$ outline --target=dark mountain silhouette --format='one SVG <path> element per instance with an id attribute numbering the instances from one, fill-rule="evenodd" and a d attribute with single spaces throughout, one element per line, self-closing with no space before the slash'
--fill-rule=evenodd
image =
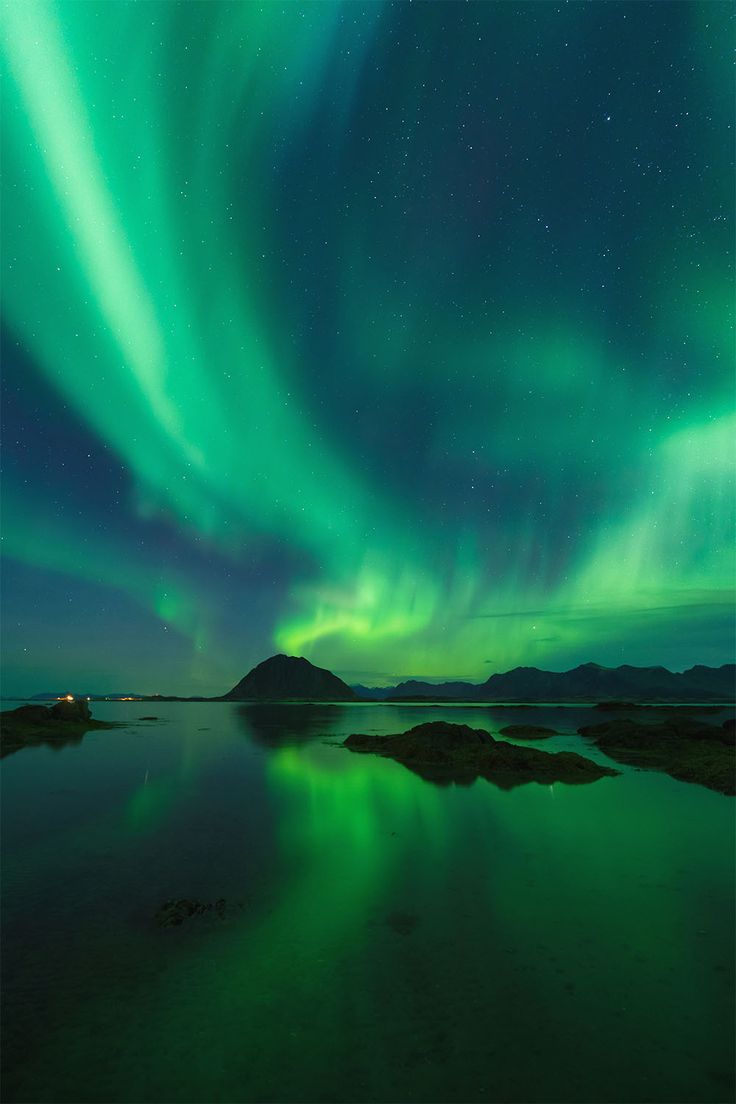
<path id="1" fill-rule="evenodd" d="M 315 666 L 305 659 L 283 655 L 275 655 L 257 665 L 228 693 L 223 696 L 223 700 L 245 701 L 252 700 L 309 700 L 336 701 L 357 700 L 357 695 L 349 686 L 329 671 Z"/>
<path id="2" fill-rule="evenodd" d="M 477 700 L 482 685 L 459 681 L 438 683 L 429 683 L 418 680 L 409 680 L 399 684 L 394 688 L 389 688 L 384 697 L 389 700 L 411 697 L 429 697 L 453 700 Z"/>
<path id="3" fill-rule="evenodd" d="M 395 691 L 395 687 L 370 687 L 360 684 L 351 684 L 351 687 L 360 698 L 371 700 L 383 700 Z"/>
<path id="4" fill-rule="evenodd" d="M 736 665 L 731 664 L 716 668 L 699 665 L 694 666 L 676 677 L 692 683 L 705 689 L 710 689 L 718 694 L 723 691 L 724 678 L 729 685 L 728 694 L 732 701 L 736 695 Z"/>
<path id="5" fill-rule="evenodd" d="M 639 667 L 624 665 L 612 669 L 590 662 L 565 672 L 551 672 L 532 667 L 519 667 L 507 672 L 492 675 L 483 683 L 452 681 L 435 683 L 419 680 L 408 680 L 386 687 L 349 686 L 331 672 L 313 665 L 303 658 L 276 655 L 257 665 L 227 694 L 214 698 L 122 693 L 73 695 L 96 700 L 127 698 L 143 701 L 256 701 L 291 700 L 296 701 L 407 700 L 511 702 L 613 702 L 690 703 L 733 702 L 736 698 L 736 665 L 728 664 L 716 668 L 698 664 L 681 673 L 674 673 L 661 666 Z M 44 701 L 65 696 L 46 691 L 29 700 Z"/>
<path id="6" fill-rule="evenodd" d="M 736 694 L 736 665 L 730 664 L 715 668 L 698 665 L 682 673 L 674 673 L 661 666 L 637 667 L 626 665 L 610 669 L 591 662 L 565 672 L 551 672 L 532 667 L 519 667 L 505 673 L 492 675 L 486 682 L 479 684 L 464 682 L 431 683 L 413 680 L 403 682 L 392 688 L 380 688 L 380 698 L 389 700 L 422 698 L 426 699 L 499 701 L 599 701 L 603 700 L 688 702 L 733 701 Z"/>

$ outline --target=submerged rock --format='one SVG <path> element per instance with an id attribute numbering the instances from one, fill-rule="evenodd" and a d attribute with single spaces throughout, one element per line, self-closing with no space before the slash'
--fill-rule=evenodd
<path id="1" fill-rule="evenodd" d="M 550 753 L 494 740 L 487 731 L 441 721 L 418 725 L 404 733 L 387 736 L 352 734 L 343 743 L 350 751 L 376 754 L 397 760 L 426 779 L 439 783 L 458 782 L 467 784 L 482 776 L 502 788 L 509 788 L 529 782 L 551 783 L 556 781 L 570 783 L 592 782 L 602 777 L 616 775 L 617 771 L 570 752 Z"/>
<path id="2" fill-rule="evenodd" d="M 526 725 L 520 724 L 506 726 L 500 730 L 501 735 L 519 739 L 542 739 L 557 735 L 556 730 L 544 726 Z"/>
<path id="3" fill-rule="evenodd" d="M 696 783 L 728 795 L 736 794 L 736 757 L 734 753 L 734 721 L 729 719 L 720 726 L 708 724 L 686 716 L 672 716 L 658 724 L 645 724 L 629 718 L 621 718 L 577 729 L 580 734 L 593 739 L 598 747 L 615 761 L 662 771 L 679 780 Z"/>
<path id="4" fill-rule="evenodd" d="M 386 919 L 386 925 L 396 934 L 404 936 L 408 936 L 414 933 L 420 921 L 419 915 L 397 911 L 390 914 Z"/>
<path id="5" fill-rule="evenodd" d="M 224 920 L 227 909 L 227 902 L 223 897 L 213 902 L 202 902 L 196 899 L 188 899 L 184 898 L 165 901 L 157 911 L 154 917 L 155 922 L 161 927 L 170 927 L 179 926 L 193 916 L 200 916 L 210 913 Z"/>

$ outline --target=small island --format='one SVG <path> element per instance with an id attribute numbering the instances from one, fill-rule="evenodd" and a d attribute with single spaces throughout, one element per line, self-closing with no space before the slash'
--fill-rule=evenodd
<path id="1" fill-rule="evenodd" d="M 93 719 L 86 699 L 68 696 L 49 707 L 38 705 L 26 705 L 0 713 L 0 759 L 26 747 L 45 744 L 57 748 L 69 743 L 79 743 L 87 732 L 94 729 L 106 729 L 118 727 L 115 722 L 107 722 Z"/>
<path id="2" fill-rule="evenodd" d="M 572 752 L 549 753 L 496 740 L 485 730 L 472 728 L 466 725 L 438 721 L 421 724 L 402 733 L 385 736 L 354 734 L 347 737 L 343 745 L 351 751 L 374 754 L 394 759 L 427 780 L 442 784 L 453 782 L 468 784 L 481 776 L 503 789 L 510 789 L 528 782 L 581 784 L 616 775 L 617 771 Z"/>

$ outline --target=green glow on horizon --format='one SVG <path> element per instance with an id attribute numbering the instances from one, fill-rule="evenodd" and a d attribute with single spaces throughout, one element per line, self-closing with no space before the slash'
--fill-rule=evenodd
<path id="1" fill-rule="evenodd" d="M 101 4 L 32 0 L 6 4 L 2 35 L 5 63 L 5 306 L 9 325 L 58 393 L 113 451 L 132 477 L 132 507 L 139 521 L 173 519 L 182 536 L 237 564 L 258 540 L 269 538 L 304 564 L 287 589 L 272 631 L 272 646 L 334 669 L 480 677 L 521 663 L 558 665 L 607 641 L 626 649 L 648 623 L 652 642 L 728 607 L 733 591 L 733 442 L 730 310 L 722 257 L 707 255 L 675 281 L 664 232 L 640 266 L 653 291 L 645 373 L 633 350 L 565 299 L 494 311 L 493 293 L 477 277 L 461 290 L 463 310 L 439 311 L 452 234 L 440 227 L 412 257 L 403 282 L 391 275 L 407 262 L 409 226 L 394 239 L 364 180 L 377 174 L 369 150 L 349 199 L 329 207 L 322 265 L 339 289 L 333 327 L 354 358 L 344 366 L 345 412 L 368 378 L 383 404 L 367 418 L 388 418 L 420 386 L 436 408 L 423 451 L 406 462 L 427 473 L 418 492 L 371 465 L 322 411 L 318 363 L 299 330 L 299 248 L 284 265 L 278 190 L 289 156 L 336 81 L 343 82 L 333 116 L 335 164 L 344 156 L 360 68 L 396 13 L 378 4 L 359 9 L 340 5 Z M 114 586 L 187 635 L 197 650 L 216 648 L 207 594 L 183 572 L 164 582 L 154 564 L 58 523 L 53 541 L 41 541 L 35 515 L 49 509 L 11 486 L 6 550 L 21 561 Z M 673 334 L 682 336 L 695 382 L 689 399 L 670 403 L 658 358 Z M 422 103 L 420 65 L 397 91 L 405 114 Z M 601 506 L 571 507 L 573 477 L 601 490 Z M 433 488 L 438 474 L 458 469 L 448 501 Z M 336 76 L 338 59 L 353 50 L 352 77 Z M 404 138 L 418 155 L 424 138 L 417 124 Z M 122 44 L 130 51 L 125 64 L 105 62 Z M 566 510 L 572 519 L 564 533 L 554 519 Z M 396 172 L 397 188 L 412 177 L 405 166 Z M 480 499 L 478 488 L 507 488 Z"/>

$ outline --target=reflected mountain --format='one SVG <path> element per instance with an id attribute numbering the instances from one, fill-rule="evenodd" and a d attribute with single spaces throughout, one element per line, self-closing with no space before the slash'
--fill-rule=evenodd
<path id="1" fill-rule="evenodd" d="M 240 705 L 236 712 L 239 723 L 250 738 L 259 744 L 268 747 L 277 748 L 314 739 L 318 737 L 331 735 L 342 719 L 345 711 L 342 706 L 331 704 L 254 703 Z"/>

